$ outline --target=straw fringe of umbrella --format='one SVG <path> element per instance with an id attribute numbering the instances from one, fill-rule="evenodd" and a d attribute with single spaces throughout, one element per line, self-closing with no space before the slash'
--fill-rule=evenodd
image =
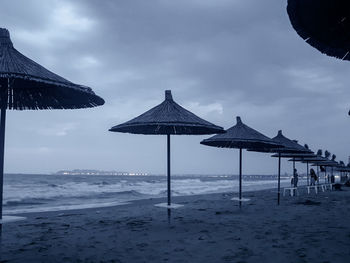
<path id="1" fill-rule="evenodd" d="M 346 0 L 288 0 L 287 10 L 292 26 L 298 34 L 301 37 L 309 44 L 325 54 L 344 60 L 350 60 L 350 37 L 348 33 L 350 29 L 350 1 Z"/>
<path id="2" fill-rule="evenodd" d="M 7 109 L 24 110 L 53 109 L 72 109 L 93 107 L 104 104 L 104 100 L 95 94 L 91 88 L 75 84 L 53 73 L 22 54 L 14 48 L 8 30 L 0 28 L 0 84 L 2 93 L 0 99 L 0 104 L 7 103 Z"/>

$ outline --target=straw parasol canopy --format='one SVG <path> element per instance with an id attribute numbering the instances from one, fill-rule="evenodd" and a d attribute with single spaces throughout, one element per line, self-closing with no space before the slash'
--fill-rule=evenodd
<path id="1" fill-rule="evenodd" d="M 240 157 L 239 180 L 239 195 L 240 207 L 241 205 L 241 201 L 246 201 L 242 197 L 242 149 L 254 150 L 261 149 L 281 148 L 283 146 L 271 140 L 271 139 L 246 125 L 242 122 L 240 117 L 236 117 L 237 121 L 236 125 L 230 128 L 223 134 L 219 134 L 207 139 L 203 140 L 201 144 L 209 146 L 217 147 L 222 148 L 238 148 L 240 151 Z"/>
<path id="2" fill-rule="evenodd" d="M 165 100 L 160 104 L 146 112 L 135 118 L 122 124 L 112 127 L 109 131 L 138 134 L 151 135 L 165 135 L 169 134 L 178 135 L 203 135 L 224 132 L 222 127 L 217 126 L 207 121 L 202 119 L 179 105 L 174 101 L 170 90 L 165 90 Z"/>
<path id="3" fill-rule="evenodd" d="M 342 166 L 338 166 L 337 169 L 338 171 L 345 172 L 350 172 L 350 167 Z"/>
<path id="4" fill-rule="evenodd" d="M 135 118 L 122 124 L 113 127 L 108 131 L 137 134 L 152 135 L 167 135 L 168 164 L 167 168 L 168 186 L 168 202 L 166 206 L 168 209 L 175 206 L 171 206 L 170 175 L 170 135 L 199 135 L 221 133 L 225 132 L 222 127 L 217 126 L 207 121 L 202 119 L 179 105 L 174 101 L 170 90 L 165 90 L 165 100 L 160 104 L 146 112 Z"/>
<path id="5" fill-rule="evenodd" d="M 200 144 L 222 148 L 231 148 L 252 149 L 250 150 L 257 149 L 280 148 L 282 146 L 261 133 L 251 128 L 242 122 L 240 116 L 236 117 L 237 122 L 236 125 L 226 130 L 226 133 L 216 135 L 210 138 L 203 140 Z"/>
<path id="6" fill-rule="evenodd" d="M 283 158 L 295 158 L 295 161 L 302 161 L 309 158 L 315 158 L 315 154 L 311 153 L 282 153 L 284 152 L 280 153 L 282 159 Z M 279 157 L 279 155 L 277 154 L 275 154 L 270 157 Z"/>
<path id="7" fill-rule="evenodd" d="M 350 60 L 350 37 L 349 33 L 350 29 L 350 1 L 346 0 L 288 0 L 287 11 L 292 25 L 296 32 L 309 44 L 323 53 L 344 60 Z"/>
<path id="8" fill-rule="evenodd" d="M 94 107 L 104 104 L 104 100 L 93 92 L 90 88 L 73 83 L 51 72 L 25 56 L 15 49 L 11 40 L 8 29 L 0 28 L 0 100 L 1 114 L 0 137 L 0 224 L 2 217 L 3 176 L 4 160 L 5 126 L 6 114 L 6 109 L 17 110 L 33 110 L 56 109 L 73 109 Z"/>
<path id="9" fill-rule="evenodd" d="M 295 156 L 291 159 L 288 161 L 299 162 L 306 163 L 308 167 L 310 162 L 313 166 L 317 166 L 317 174 L 319 166 L 323 166 L 334 167 L 337 163 L 337 162 L 330 160 L 317 154 L 312 155 L 314 156 L 301 156 L 299 157 Z M 308 182 L 309 185 L 309 178 L 307 178 Z M 288 156 L 291 157 L 293 156 Z M 308 177 L 308 172 L 307 175 Z"/>
<path id="10" fill-rule="evenodd" d="M 339 163 L 333 160 L 330 160 L 324 157 L 318 156 L 319 157 L 315 160 L 311 161 L 313 163 L 312 166 L 323 167 L 324 167 L 325 179 L 326 180 L 327 171 L 327 167 L 330 167 L 332 175 L 333 175 L 333 169 L 339 166 Z"/>
<path id="11" fill-rule="evenodd" d="M 313 152 L 308 149 L 298 144 L 295 140 L 291 140 L 286 137 L 282 134 L 282 130 L 279 130 L 277 135 L 273 138 L 272 139 L 273 141 L 282 145 L 283 145 L 283 148 L 271 149 L 267 152 L 276 152 L 277 154 L 271 156 L 274 157 L 278 157 L 278 181 L 277 202 L 278 206 L 280 203 L 280 188 L 281 166 L 281 158 L 286 158 L 286 156 L 292 156 L 292 157 L 296 155 L 300 157 L 301 156 L 307 156 L 314 155 L 311 153 Z M 293 166 L 294 170 L 295 166 Z"/>
<path id="12" fill-rule="evenodd" d="M 297 143 L 297 141 L 293 140 L 291 140 L 283 135 L 282 132 L 282 130 L 279 130 L 277 136 L 272 139 L 274 141 L 284 146 L 285 147 L 278 151 L 279 152 L 283 154 L 312 154 L 312 151 Z"/>
<path id="13" fill-rule="evenodd" d="M 75 84 L 51 72 L 22 54 L 14 48 L 7 29 L 0 28 L 0 84 L 2 93 L 7 94 L 1 94 L 1 104 L 7 104 L 7 109 L 24 110 L 53 109 L 72 109 L 93 107 L 105 104 L 104 100 L 95 94 L 92 89 L 81 85 Z"/>
<path id="14" fill-rule="evenodd" d="M 271 152 L 278 153 L 271 156 L 274 157 L 278 157 L 278 184 L 277 199 L 277 203 L 279 206 L 280 202 L 280 188 L 281 166 L 281 158 L 289 158 L 295 156 L 308 156 L 313 155 L 311 151 L 304 147 L 300 145 L 295 141 L 289 139 L 282 134 L 282 130 L 279 130 L 277 136 L 275 136 L 272 140 L 277 143 L 278 143 L 284 146 L 282 148 L 264 149 L 255 149 L 255 151 L 262 152 Z"/>
<path id="15" fill-rule="evenodd" d="M 328 159 L 324 157 L 315 155 L 314 157 L 310 157 L 298 158 L 288 160 L 291 161 L 307 162 L 307 161 L 313 164 L 319 164 L 323 166 L 336 166 L 339 164 L 335 161 L 333 161 Z"/>

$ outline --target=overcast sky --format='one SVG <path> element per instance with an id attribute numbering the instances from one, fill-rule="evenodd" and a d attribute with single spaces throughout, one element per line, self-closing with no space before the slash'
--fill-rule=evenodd
<path id="1" fill-rule="evenodd" d="M 291 27 L 286 10 L 287 0 L 130 0 L 126 1 L 98 0 L 13 0 L 1 2 L 0 26 L 9 29 L 15 48 L 41 65 L 73 82 L 89 86 L 107 102 L 104 106 L 91 109 L 43 111 L 8 111 L 6 133 L 5 172 L 48 173 L 63 169 L 95 169 L 165 174 L 166 162 L 166 137 L 112 133 L 109 128 L 137 116 L 164 100 L 164 90 L 171 88 L 175 101 L 197 115 L 226 129 L 234 125 L 236 116 L 240 115 L 244 123 L 270 137 L 274 137 L 280 128 L 288 138 L 299 140 L 300 144 L 308 143 L 312 150 L 325 149 L 337 155 L 338 160 L 348 161 L 350 141 L 350 119 L 347 115 L 350 104 L 350 90 L 349 86 L 350 64 L 324 55 L 304 42 Z M 200 141 L 209 136 L 172 136 L 172 172 L 177 173 L 213 174 L 238 173 L 238 151 L 234 149 L 221 149 L 200 145 Z M 277 160 L 266 154 L 244 152 L 244 174 L 269 174 L 277 172 Z M 291 171 L 291 164 L 283 160 L 282 171 Z M 304 165 L 299 165 L 300 172 L 305 170 Z"/>

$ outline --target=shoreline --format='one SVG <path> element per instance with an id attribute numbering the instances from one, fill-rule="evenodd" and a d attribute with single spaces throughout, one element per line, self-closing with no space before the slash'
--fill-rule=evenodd
<path id="1" fill-rule="evenodd" d="M 166 202 L 166 197 L 165 195 L 162 197 L 148 197 L 126 200 L 119 200 L 121 201 L 116 200 L 108 202 L 102 203 L 96 203 L 89 205 L 85 204 L 67 205 L 73 208 L 68 208 L 56 209 L 57 206 L 53 207 L 46 207 L 43 209 L 37 208 L 36 212 L 34 207 L 33 211 L 18 212 L 16 211 L 4 211 L 4 216 L 14 216 L 18 215 L 23 216 L 30 214 L 55 212 L 72 211 L 77 210 L 94 209 L 123 206 L 137 201 L 141 201 L 160 199 L 159 203 L 163 203 Z M 238 195 L 238 189 L 234 190 L 235 189 L 229 189 L 231 190 L 220 192 L 207 193 L 197 194 L 177 195 L 172 196 L 172 198 L 183 198 L 190 197 L 211 195 L 222 194 L 227 194 Z M 263 191 L 270 191 L 277 195 L 277 184 L 276 187 L 269 188 L 263 189 L 258 189 L 243 191 L 243 196 L 248 193 Z M 303 192 L 306 188 L 305 184 L 298 186 L 299 189 L 303 189 Z M 283 193 L 283 189 L 287 186 L 281 186 L 281 197 Z M 65 205 L 60 205 L 62 206 L 57 207 L 65 207 Z"/>
<path id="2" fill-rule="evenodd" d="M 350 189 L 345 187 L 342 191 L 328 191 L 317 195 L 304 193 L 297 197 L 281 197 L 281 206 L 277 206 L 277 193 L 273 189 L 249 192 L 244 192 L 243 197 L 250 198 L 250 202 L 244 202 L 240 210 L 237 202 L 231 200 L 237 193 L 224 193 L 178 197 L 173 198 L 174 203 L 179 203 L 186 206 L 171 210 L 171 221 L 168 221 L 167 209 L 153 206 L 154 204 L 166 201 L 165 197 L 136 201 L 122 206 L 51 212 L 26 213 L 27 220 L 4 224 L 2 242 L 2 260 L 12 262 L 222 262 L 348 262 L 350 255 L 348 244 L 350 236 L 350 227 L 348 221 L 350 217 Z"/>
<path id="3" fill-rule="evenodd" d="M 112 203 L 108 202 L 106 203 L 94 204 L 90 207 L 75 208 L 63 209 L 56 209 L 48 207 L 49 210 L 37 211 L 19 212 L 13 211 L 8 211 L 4 212 L 4 216 L 22 216 L 26 217 L 25 215 L 31 214 L 44 213 L 49 213 L 80 210 L 93 209 L 99 209 L 113 207 L 117 207 L 131 204 L 135 202 L 139 202 L 155 200 L 159 200 L 159 203 L 166 203 L 166 196 L 162 197 L 150 197 L 131 200 L 121 201 L 115 201 Z M 238 190 L 234 191 L 230 190 L 231 191 L 218 192 L 210 193 L 196 194 L 180 195 L 172 196 L 172 199 L 191 197 L 195 198 L 195 197 L 215 195 L 225 195 L 225 194 L 234 196 L 238 194 Z M 272 188 L 252 190 L 248 191 L 242 193 L 243 197 L 245 194 L 263 191 L 269 191 L 275 193 L 277 196 L 277 186 L 276 188 Z M 71 205 L 74 206 L 85 206 L 83 205 Z M 300 188 L 306 187 L 303 184 Z M 281 186 L 281 190 L 283 189 Z M 120 204 L 113 204 L 118 203 Z"/>
<path id="4" fill-rule="evenodd" d="M 56 210 L 50 211 L 44 211 L 30 212 L 10 214 L 4 214 L 7 215 L 11 215 L 27 217 L 34 217 L 41 214 L 53 214 L 57 213 L 61 214 L 67 212 L 75 212 L 93 210 L 100 210 L 107 209 L 111 208 L 116 209 L 120 207 L 129 206 L 129 207 L 141 205 L 154 205 L 160 203 L 165 203 L 168 199 L 165 197 L 157 197 L 153 198 L 149 198 L 139 199 L 127 201 L 117 205 L 100 206 L 83 208 L 71 209 Z M 231 198 L 237 196 L 238 192 L 234 192 L 230 191 L 231 192 L 223 192 L 204 194 L 186 195 L 176 196 L 172 196 L 172 202 L 177 203 L 185 205 L 191 202 L 185 198 L 192 199 L 203 199 L 207 198 L 210 199 L 217 198 L 217 196 L 226 196 Z M 254 196 L 254 193 L 264 192 L 268 192 L 272 195 L 277 196 L 277 189 L 273 188 L 268 188 L 270 189 L 254 190 L 241 193 L 245 197 Z"/>

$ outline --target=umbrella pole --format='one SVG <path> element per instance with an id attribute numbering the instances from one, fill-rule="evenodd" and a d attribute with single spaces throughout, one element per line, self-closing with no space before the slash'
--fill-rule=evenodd
<path id="1" fill-rule="evenodd" d="M 240 157 L 239 166 L 239 198 L 240 200 L 239 203 L 241 209 L 242 201 L 241 203 L 242 195 L 242 148 L 240 148 L 239 151 L 239 159 Z"/>
<path id="2" fill-rule="evenodd" d="M 307 160 L 306 164 L 307 162 L 307 186 L 309 186 L 309 163 Z"/>
<path id="3" fill-rule="evenodd" d="M 331 167 L 331 176 L 333 176 L 333 167 Z M 329 183 L 329 182 L 328 181 L 328 183 Z"/>
<path id="4" fill-rule="evenodd" d="M 1 111 L 0 130 L 0 220 L 2 220 L 2 214 L 3 194 L 3 183 L 4 165 L 4 156 L 5 136 L 5 132 L 6 116 L 6 112 L 7 104 L 8 103 L 4 102 L 3 103 L 1 106 Z M 0 225 L 0 229 L 2 225 L 2 223 L 1 222 Z M 0 234 L 1 236 L 1 231 Z"/>
<path id="5" fill-rule="evenodd" d="M 167 202 L 169 207 L 171 204 L 171 191 L 170 170 L 170 134 L 167 134 Z"/>
<path id="6" fill-rule="evenodd" d="M 279 153 L 278 164 L 278 206 L 280 203 L 280 181 L 281 165 L 281 153 Z"/>
<path id="7" fill-rule="evenodd" d="M 293 174 L 294 176 L 295 164 L 295 157 L 293 157 Z"/>

